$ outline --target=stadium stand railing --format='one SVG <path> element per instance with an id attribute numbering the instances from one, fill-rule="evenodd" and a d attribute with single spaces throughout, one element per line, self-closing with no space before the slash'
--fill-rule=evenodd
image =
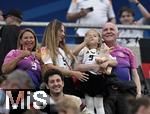
<path id="1" fill-rule="evenodd" d="M 144 89 L 146 88 L 146 91 L 147 91 L 146 94 L 150 95 L 150 53 L 149 53 L 149 50 L 150 50 L 150 36 L 148 38 L 145 39 L 145 37 L 144 38 L 137 38 L 137 40 L 139 41 L 140 47 L 136 47 L 135 50 L 132 51 L 137 54 L 136 55 L 138 55 L 137 59 L 138 59 L 138 61 L 140 61 L 138 65 L 139 65 L 140 70 L 139 71 L 141 79 L 143 79 L 144 78 L 144 82 L 143 82 L 143 80 L 141 80 L 142 81 L 142 85 L 144 83 L 144 86 L 145 86 Z M 120 25 L 120 24 L 117 24 L 117 26 L 119 29 L 136 29 L 136 30 L 150 30 L 150 25 Z M 76 23 L 63 23 L 65 25 L 65 27 L 67 27 L 67 28 L 99 28 L 100 29 L 101 27 L 97 25 L 95 26 L 95 25 L 91 25 L 89 24 L 90 25 L 76 24 Z M 22 22 L 21 26 L 25 26 L 25 27 L 46 27 L 48 25 L 48 22 Z M 76 35 L 69 35 L 68 33 L 67 37 L 77 37 Z M 0 26 L 5 25 L 5 22 L 0 22 Z M 140 53 L 136 51 L 137 49 L 140 48 Z M 76 45 L 70 45 L 71 49 Z M 38 35 L 40 35 L 39 33 Z M 144 59 L 146 59 L 146 61 Z M 145 90 L 142 90 L 145 91 Z M 144 42 L 146 42 L 144 43 Z M 145 57 L 147 57 L 145 58 Z M 42 36 L 42 35 L 41 36 Z M 78 37 L 79 37 L 79 36 Z M 130 47 L 129 47 L 130 48 Z"/>

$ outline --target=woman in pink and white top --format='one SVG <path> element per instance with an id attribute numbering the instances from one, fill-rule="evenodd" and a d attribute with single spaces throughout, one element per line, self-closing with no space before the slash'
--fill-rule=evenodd
<path id="1" fill-rule="evenodd" d="M 22 30 L 18 38 L 18 43 L 17 45 L 18 49 L 14 49 L 9 52 L 6 56 L 4 60 L 4 62 L 2 68 L 2 72 L 5 74 L 9 73 L 16 69 L 20 69 L 21 70 L 26 71 L 32 80 L 34 84 L 36 89 L 40 89 L 39 88 L 41 81 L 41 69 L 40 62 L 35 52 L 37 47 L 37 39 L 35 34 L 33 30 L 28 28 L 27 28 L 23 30 Z"/>

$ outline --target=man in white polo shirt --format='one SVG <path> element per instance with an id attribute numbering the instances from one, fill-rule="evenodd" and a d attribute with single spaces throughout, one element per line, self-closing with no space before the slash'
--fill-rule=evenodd
<path id="1" fill-rule="evenodd" d="M 67 19 L 70 20 L 76 20 L 78 24 L 79 23 L 87 25 L 87 24 L 94 25 L 102 26 L 108 21 L 114 22 L 115 24 L 115 16 L 112 6 L 111 2 L 108 0 L 72 0 L 71 4 L 67 13 Z M 84 36 L 86 31 L 89 30 L 84 28 L 79 28 L 76 33 L 80 36 Z"/>

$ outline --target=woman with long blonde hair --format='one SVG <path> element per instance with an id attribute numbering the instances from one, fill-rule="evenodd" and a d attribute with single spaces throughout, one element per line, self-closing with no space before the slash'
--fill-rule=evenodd
<path id="1" fill-rule="evenodd" d="M 44 34 L 42 44 L 41 53 L 41 57 L 44 64 L 44 70 L 55 69 L 59 70 L 61 72 L 65 75 L 65 89 L 67 93 L 69 93 L 74 94 L 72 93 L 74 86 L 73 88 L 72 78 L 69 77 L 75 77 L 80 80 L 82 81 L 86 81 L 88 79 L 86 74 L 78 71 L 74 71 L 72 66 L 74 65 L 72 64 L 77 62 L 74 56 L 66 45 L 65 42 L 65 28 L 62 22 L 59 21 L 55 19 L 56 20 L 51 21 L 46 28 Z"/>

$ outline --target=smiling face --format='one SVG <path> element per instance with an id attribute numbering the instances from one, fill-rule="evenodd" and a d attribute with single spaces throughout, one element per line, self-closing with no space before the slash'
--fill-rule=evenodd
<path id="1" fill-rule="evenodd" d="M 32 51 L 35 46 L 36 43 L 35 36 L 33 35 L 34 34 L 29 31 L 25 31 L 27 32 L 24 32 L 21 39 L 20 38 L 20 43 L 21 47 L 23 50 L 27 50 Z"/>
<path id="2" fill-rule="evenodd" d="M 108 24 L 107 22 L 103 28 L 102 33 L 103 40 L 104 40 L 106 44 L 111 44 L 112 45 L 113 43 L 114 45 L 118 36 L 118 30 L 116 26 L 115 25 L 115 24 L 108 22 Z"/>
<path id="3" fill-rule="evenodd" d="M 57 94 L 61 94 L 59 93 L 63 92 L 64 83 L 61 78 L 58 74 L 54 74 L 56 75 L 51 76 L 48 78 L 48 82 L 47 86 L 49 89 L 51 94 L 56 95 Z"/>

